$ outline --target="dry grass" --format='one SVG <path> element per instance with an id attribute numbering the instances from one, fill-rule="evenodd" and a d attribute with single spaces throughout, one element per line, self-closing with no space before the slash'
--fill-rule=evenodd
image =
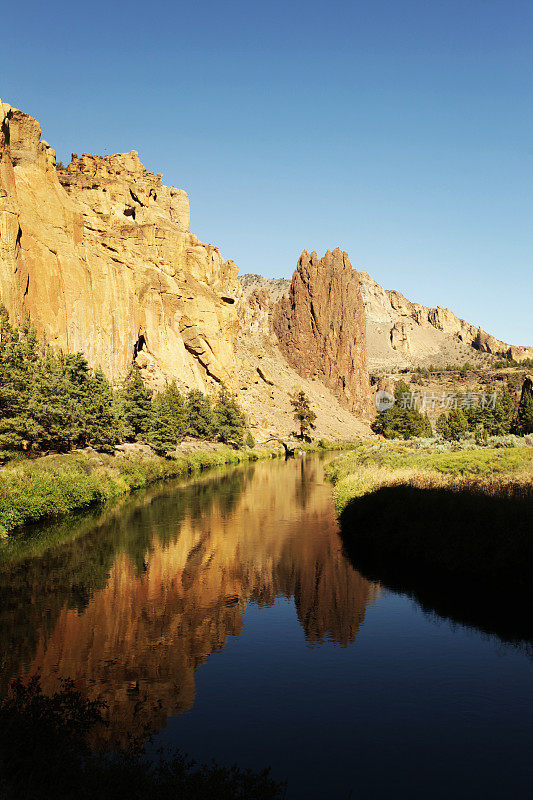
<path id="1" fill-rule="evenodd" d="M 335 494 L 344 544 L 358 567 L 375 578 L 416 591 L 438 579 L 450 591 L 449 577 L 453 576 L 455 588 L 461 582 L 471 589 L 470 581 L 494 589 L 495 581 L 500 588 L 515 595 L 529 592 L 533 547 L 531 516 L 533 496 L 533 447 L 442 453 L 417 452 L 395 444 L 361 446 L 348 457 L 337 459 L 329 468 Z"/>
<path id="2" fill-rule="evenodd" d="M 361 445 L 350 455 L 337 459 L 327 467 L 328 474 L 335 486 L 334 493 L 337 508 L 340 512 L 352 498 L 360 497 L 386 486 L 408 486 L 424 489 L 445 488 L 456 491 L 477 491 L 492 496 L 531 496 L 533 492 L 533 447 L 482 449 L 462 452 L 444 453 L 419 452 L 404 446 L 388 443 L 369 445 Z"/>

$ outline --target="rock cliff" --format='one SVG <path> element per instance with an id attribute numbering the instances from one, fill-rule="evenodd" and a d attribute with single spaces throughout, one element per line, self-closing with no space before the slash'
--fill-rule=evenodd
<path id="1" fill-rule="evenodd" d="M 473 325 L 458 317 L 450 310 L 442 307 L 430 308 L 409 300 L 397 291 L 384 289 L 363 270 L 359 274 L 360 286 L 367 318 L 368 362 L 371 370 L 388 367 L 410 366 L 431 363 L 444 365 L 448 363 L 454 364 L 470 360 L 484 360 L 484 354 L 494 355 L 519 361 L 533 357 L 533 348 L 512 346 L 493 337 L 478 326 Z"/>
<path id="2" fill-rule="evenodd" d="M 366 330 L 365 313 L 358 283 L 358 276 L 351 266 L 347 253 L 337 248 L 319 259 L 316 253 L 302 252 L 292 280 L 288 296 L 283 296 L 272 309 L 272 325 L 282 351 L 291 365 L 303 378 L 316 378 L 330 388 L 350 410 L 359 414 L 369 414 L 371 402 L 366 356 Z"/>
<path id="3" fill-rule="evenodd" d="M 196 388 L 213 393 L 221 382 L 237 392 L 257 441 L 272 435 L 289 435 L 294 426 L 290 396 L 301 384 L 309 394 L 317 414 L 317 436 L 350 438 L 368 431 L 320 382 L 306 381 L 289 365 L 270 330 L 271 293 L 252 290 L 243 293 L 233 261 L 224 259 L 216 247 L 202 243 L 189 230 L 189 204 L 185 191 L 163 185 L 162 176 L 147 171 L 135 151 L 102 157 L 75 153 L 67 167 L 56 163 L 55 151 L 42 139 L 39 123 L 27 114 L 0 101 L 0 298 L 16 323 L 28 316 L 53 345 L 67 351 L 84 351 L 92 367 L 101 366 L 109 378 L 118 386 L 134 360 L 142 368 L 147 384 L 157 389 L 174 378 L 182 390 Z M 278 298 L 283 292 L 285 280 L 277 281 Z"/>
<path id="4" fill-rule="evenodd" d="M 239 328 L 235 305 L 237 267 L 230 261 L 225 261 L 215 247 L 201 243 L 189 230 L 189 207 L 186 192 L 163 185 L 161 176 L 150 173 L 143 167 L 136 152 L 104 157 L 74 154 L 68 168 L 56 169 L 55 151 L 42 139 L 39 123 L 27 114 L 0 102 L 0 296 L 14 320 L 29 314 L 37 328 L 46 334 L 51 343 L 69 351 L 84 350 L 91 364 L 100 365 L 113 381 L 120 380 L 136 357 L 150 384 L 158 386 L 168 379 L 176 379 L 181 387 L 207 389 L 218 382 L 235 383 L 236 365 L 233 343 Z"/>
<path id="5" fill-rule="evenodd" d="M 514 359 L 517 363 L 533 357 L 533 347 L 513 346 L 499 340 L 487 333 L 482 329 L 459 318 L 451 311 L 442 307 L 430 308 L 409 300 L 398 291 L 385 289 L 364 271 L 359 271 L 359 282 L 366 318 L 366 340 L 368 369 L 372 372 L 430 365 L 441 366 L 461 364 L 467 361 L 481 367 L 491 366 L 492 356 Z M 264 331 L 266 316 L 272 317 L 273 309 L 282 295 L 289 296 L 291 283 L 284 279 L 268 279 L 255 275 L 245 275 L 238 277 L 242 287 L 243 298 L 248 301 L 249 324 L 260 325 Z M 257 300 L 260 296 L 261 320 L 259 324 Z"/>

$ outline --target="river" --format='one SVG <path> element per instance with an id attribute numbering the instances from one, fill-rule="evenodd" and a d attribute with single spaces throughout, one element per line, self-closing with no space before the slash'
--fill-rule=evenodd
<path id="1" fill-rule="evenodd" d="M 274 777 L 288 780 L 288 798 L 409 797 L 530 797 L 533 778 L 533 665 L 530 641 L 507 643 L 500 637 L 423 610 L 415 599 L 364 578 L 343 552 L 329 486 L 318 455 L 297 460 L 267 462 L 205 475 L 190 483 L 157 486 L 110 508 L 45 529 L 0 566 L 0 690 L 4 692 L 12 678 L 40 672 L 43 687 L 50 692 L 68 675 L 89 696 L 101 696 L 108 702 L 109 737 L 120 742 L 153 730 L 156 744 L 178 746 L 194 758 L 258 768 L 271 764 Z"/>

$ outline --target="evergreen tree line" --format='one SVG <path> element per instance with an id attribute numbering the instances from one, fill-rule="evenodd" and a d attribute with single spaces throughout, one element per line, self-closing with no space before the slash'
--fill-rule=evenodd
<path id="1" fill-rule="evenodd" d="M 115 391 L 100 369 L 92 370 L 83 353 L 67 354 L 55 350 L 37 336 L 36 330 L 28 321 L 19 327 L 11 326 L 6 308 L 0 305 L 0 450 L 5 458 L 15 451 L 64 452 L 76 447 L 90 446 L 109 452 L 120 441 L 139 441 L 152 445 L 159 454 L 168 454 L 187 435 L 202 439 L 214 439 L 237 446 L 254 446 L 250 432 L 246 436 L 244 416 L 235 399 L 223 386 L 215 401 L 195 389 L 184 396 L 173 381 L 158 393 L 153 393 L 144 383 L 139 367 L 134 363 L 120 391 Z"/>
<path id="2" fill-rule="evenodd" d="M 494 402 L 470 404 L 467 396 L 458 395 L 458 407 L 453 409 L 447 414 L 441 414 L 436 423 L 436 431 L 448 440 L 458 440 L 464 438 L 473 433 L 477 441 L 481 443 L 491 436 L 504 436 L 510 434 L 521 436 L 533 433 L 533 393 L 526 383 L 519 403 L 517 404 L 514 395 L 507 386 L 501 389 L 496 395 Z"/>
<path id="3" fill-rule="evenodd" d="M 478 442 L 483 442 L 490 436 L 503 436 L 512 433 L 520 436 L 533 433 L 533 389 L 526 383 L 518 405 L 511 390 L 506 386 L 496 393 L 494 401 L 474 402 L 466 395 L 456 395 L 456 407 L 439 416 L 436 422 L 436 432 L 448 440 L 459 440 L 473 434 Z M 429 417 L 417 409 L 411 392 L 405 382 L 399 380 L 394 391 L 395 402 L 392 406 L 379 412 L 372 426 L 373 431 L 389 438 L 431 437 L 433 433 Z"/>

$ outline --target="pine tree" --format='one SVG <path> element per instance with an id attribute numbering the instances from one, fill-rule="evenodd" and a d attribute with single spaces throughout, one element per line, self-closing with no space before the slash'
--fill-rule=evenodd
<path id="1" fill-rule="evenodd" d="M 299 424 L 300 430 L 299 436 L 301 439 L 310 438 L 310 431 L 317 429 L 314 423 L 316 419 L 316 415 L 311 408 L 309 399 L 303 390 L 299 390 L 291 399 L 291 404 L 294 410 L 294 419 Z"/>
<path id="2" fill-rule="evenodd" d="M 187 431 L 191 436 L 202 439 L 209 439 L 213 437 L 215 432 L 214 427 L 214 416 L 210 398 L 198 390 L 192 390 L 188 393 L 186 402 L 187 420 Z"/>
<path id="3" fill-rule="evenodd" d="M 448 441 L 456 441 L 465 438 L 469 428 L 469 424 L 464 412 L 460 409 L 452 409 L 447 416 L 443 414 L 438 418 L 436 427 L 438 432 Z"/>
<path id="4" fill-rule="evenodd" d="M 122 405 L 121 410 L 124 423 L 124 430 L 125 438 L 131 441 L 136 440 L 144 441 L 152 426 L 152 406 L 151 402 L 152 392 L 145 386 L 140 369 L 137 364 L 133 364 L 125 381 L 122 393 Z"/>
<path id="5" fill-rule="evenodd" d="M 514 431 L 521 436 L 533 433 L 533 383 L 530 378 L 526 378 L 523 385 L 516 420 L 514 426 Z"/>
<path id="6" fill-rule="evenodd" d="M 219 392 L 214 412 L 216 434 L 221 442 L 235 444 L 241 448 L 244 441 L 244 416 L 237 403 L 235 397 L 230 395 L 224 386 Z"/>
<path id="7" fill-rule="evenodd" d="M 477 403 L 466 405 L 462 410 L 468 422 L 468 429 L 476 433 L 476 437 L 486 440 L 487 436 L 497 436 L 510 434 L 516 414 L 516 401 L 508 386 L 498 392 L 493 402 Z M 465 400 L 461 396 L 458 400 Z"/>
<path id="8" fill-rule="evenodd" d="M 494 414 L 495 426 L 495 433 L 492 435 L 506 435 L 510 433 L 512 428 L 513 422 L 517 412 L 517 405 L 514 397 L 508 386 L 505 386 L 498 394 L 495 406 Z"/>
<path id="9" fill-rule="evenodd" d="M 121 436 L 121 424 L 118 405 L 113 391 L 102 371 L 98 369 L 89 378 L 84 397 L 84 437 L 86 444 L 105 452 L 111 452 Z"/>
<path id="10" fill-rule="evenodd" d="M 73 389 L 66 367 L 66 358 L 62 353 L 56 354 L 51 347 L 44 345 L 34 372 L 28 408 L 28 414 L 33 424 L 31 447 L 38 450 L 66 451 L 79 443 L 83 429 L 83 413 L 78 390 Z"/>
<path id="11" fill-rule="evenodd" d="M 101 371 L 92 372 L 83 353 L 67 354 L 54 350 L 43 340 L 39 341 L 34 327 L 27 320 L 18 328 L 10 324 L 7 311 L 0 305 L 0 448 L 6 451 L 31 450 L 42 452 L 49 450 L 64 451 L 76 446 L 90 445 L 110 449 L 121 435 L 115 399 L 110 386 Z"/>
<path id="12" fill-rule="evenodd" d="M 187 419 L 184 399 L 174 381 L 166 389 L 155 396 L 152 402 L 153 413 L 149 438 L 150 443 L 158 453 L 166 455 L 176 448 L 177 443 L 183 438 L 186 430 Z"/>

